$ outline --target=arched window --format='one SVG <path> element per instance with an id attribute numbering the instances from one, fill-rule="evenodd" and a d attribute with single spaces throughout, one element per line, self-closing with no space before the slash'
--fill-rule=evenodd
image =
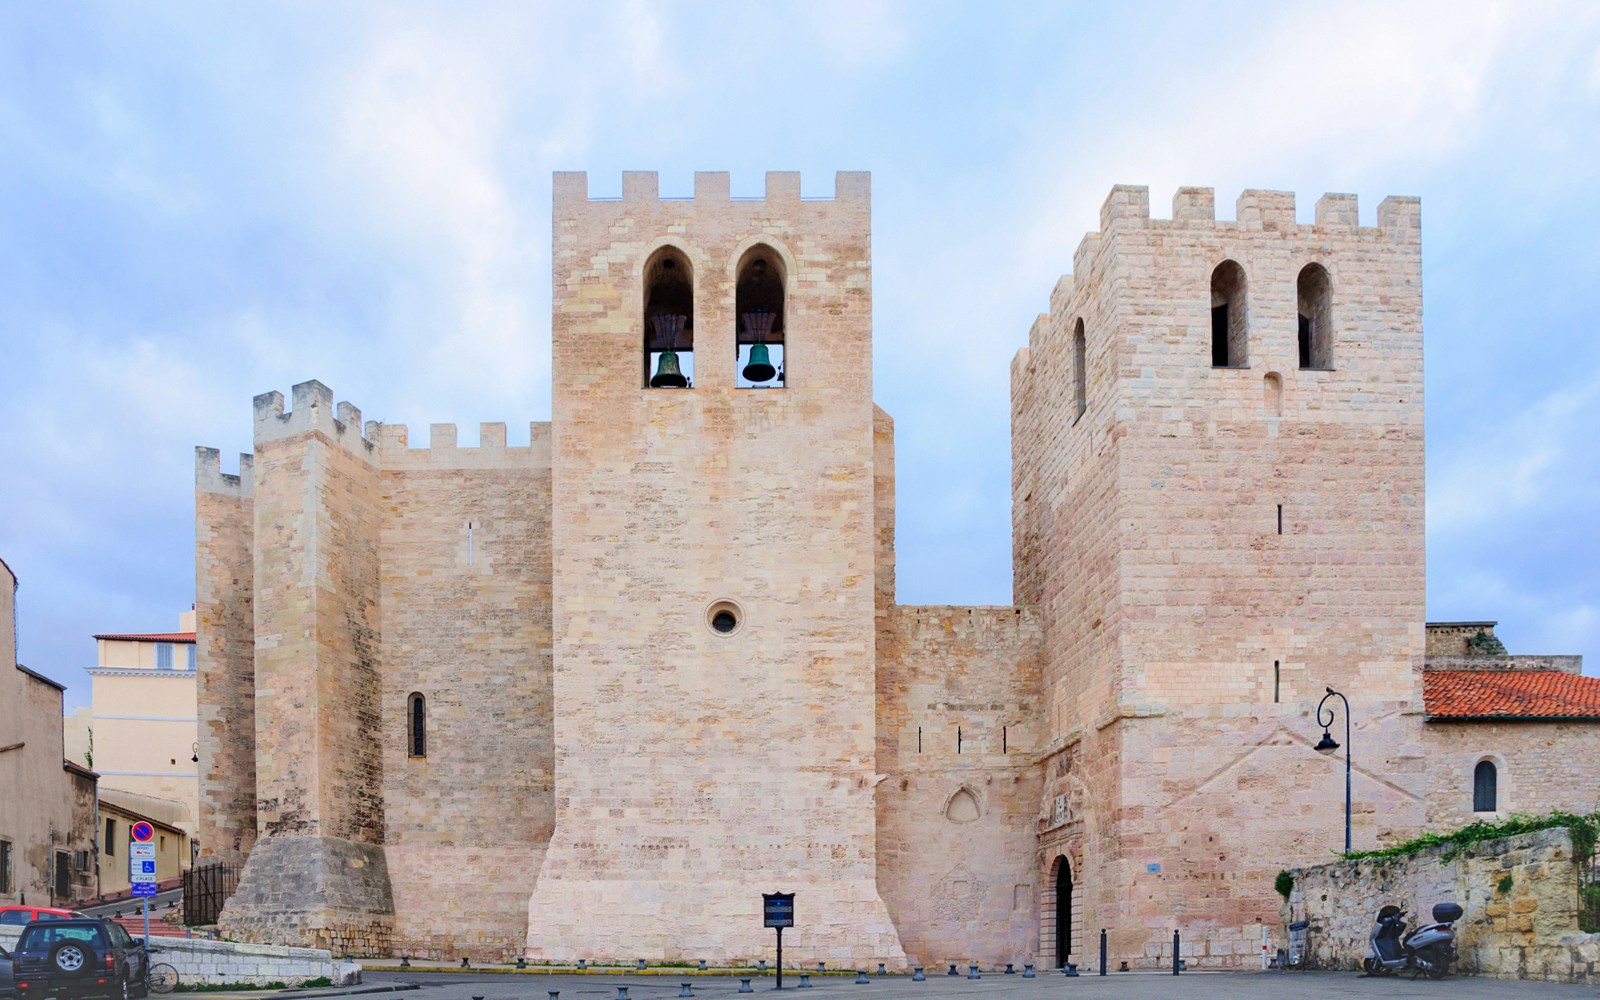
<path id="1" fill-rule="evenodd" d="M 1485 760 L 1477 763 L 1474 774 L 1473 812 L 1497 812 L 1497 768 L 1493 762 Z"/>
<path id="2" fill-rule="evenodd" d="M 644 381 L 649 388 L 682 388 L 692 386 L 693 369 L 694 308 L 692 267 L 686 255 L 675 247 L 668 246 L 658 249 L 647 262 L 644 271 L 644 311 L 643 315 Z"/>
<path id="3" fill-rule="evenodd" d="M 736 319 L 736 385 L 741 388 L 781 387 L 786 384 L 785 355 L 785 299 L 786 277 L 782 257 L 770 246 L 758 244 L 744 254 L 737 267 L 735 315 Z"/>
<path id="4" fill-rule="evenodd" d="M 427 745 L 426 734 L 426 709 L 424 696 L 419 693 L 412 693 L 409 698 L 408 711 L 409 757 L 425 757 Z"/>
<path id="5" fill-rule="evenodd" d="M 1084 321 L 1080 318 L 1076 321 L 1073 339 L 1073 368 L 1075 411 L 1075 420 L 1086 412 L 1087 401 L 1086 392 L 1086 343 Z"/>
<path id="6" fill-rule="evenodd" d="M 1245 272 L 1236 261 L 1225 260 L 1214 270 L 1211 281 L 1212 367 L 1248 367 L 1247 336 L 1248 307 Z"/>
<path id="7" fill-rule="evenodd" d="M 1301 368 L 1328 369 L 1333 368 L 1331 300 L 1331 280 L 1323 265 L 1312 263 L 1300 270 L 1297 282 L 1299 364 Z"/>

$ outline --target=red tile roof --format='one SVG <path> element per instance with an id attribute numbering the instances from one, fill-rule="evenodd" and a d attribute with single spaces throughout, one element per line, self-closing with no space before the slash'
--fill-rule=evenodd
<path id="1" fill-rule="evenodd" d="M 1600 678 L 1557 671 L 1443 670 L 1433 670 L 1424 672 L 1424 700 L 1428 719 L 1600 719 Z"/>
<path id="2" fill-rule="evenodd" d="M 137 641 L 156 642 L 191 643 L 196 642 L 196 632 L 175 632 L 172 633 L 114 634 L 97 634 L 92 637 L 98 640 Z"/>

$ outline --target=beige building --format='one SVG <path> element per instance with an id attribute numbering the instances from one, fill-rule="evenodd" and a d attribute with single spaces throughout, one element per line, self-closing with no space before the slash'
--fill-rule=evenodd
<path id="1" fill-rule="evenodd" d="M 95 857 L 95 814 L 96 780 L 94 773 L 65 759 L 60 725 L 64 686 L 17 663 L 16 606 L 17 579 L 6 564 L 0 560 L 0 905 L 16 903 L 63 906 L 96 894 Z"/>
<path id="2" fill-rule="evenodd" d="M 97 663 L 86 671 L 91 679 L 91 703 L 64 720 L 69 758 L 98 770 L 102 789 L 115 789 L 181 804 L 183 812 L 172 821 L 192 837 L 198 812 L 195 612 L 191 610 L 180 614 L 178 631 L 161 633 L 117 633 L 96 635 Z"/>
<path id="3" fill-rule="evenodd" d="M 797 929 L 784 940 L 792 961 L 846 966 L 1085 961 L 1106 928 L 1113 962 L 1165 964 L 1175 928 L 1200 967 L 1250 967 L 1279 913 L 1273 875 L 1343 846 L 1344 762 L 1315 752 L 1324 689 L 1347 693 L 1355 727 L 1355 846 L 1372 848 L 1458 815 L 1460 761 L 1485 720 L 1430 721 L 1426 698 L 1420 204 L 1389 197 L 1362 226 L 1353 195 L 1325 195 L 1302 225 L 1290 193 L 1247 190 L 1223 221 L 1209 189 L 1180 189 L 1168 218 L 1153 218 L 1146 188 L 1115 187 L 1012 365 L 1014 606 L 912 607 L 895 602 L 894 422 L 872 402 L 870 177 L 841 172 L 833 199 L 802 199 L 797 174 L 769 173 L 765 199 L 730 199 L 727 174 L 697 174 L 693 199 L 661 199 L 653 173 L 625 173 L 621 199 L 589 199 L 585 175 L 561 173 L 554 192 L 553 421 L 531 424 L 529 446 L 508 446 L 505 424 L 482 424 L 477 448 L 440 423 L 414 446 L 409 429 L 370 422 L 316 381 L 254 399 L 255 450 L 228 476 L 213 449 L 197 451 L 197 583 L 202 853 L 248 864 L 221 923 L 229 937 L 374 952 L 570 961 L 752 961 L 771 945 L 758 917 L 762 891 L 796 891 Z M 1509 730 L 1489 738 L 1511 765 L 1540 737 Z M 1518 809 L 1572 797 L 1517 778 Z"/>
<path id="4" fill-rule="evenodd" d="M 100 893 L 107 896 L 126 895 L 130 888 L 129 859 L 133 826 L 142 821 L 150 823 L 155 830 L 151 842 L 156 848 L 156 876 L 159 884 L 179 878 L 191 863 L 191 838 L 181 825 L 188 822 L 188 810 L 175 801 L 109 788 L 102 788 L 99 803 L 100 863 Z"/>

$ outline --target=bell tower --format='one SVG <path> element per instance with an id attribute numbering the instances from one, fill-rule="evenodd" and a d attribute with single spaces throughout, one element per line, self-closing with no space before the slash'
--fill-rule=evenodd
<path id="1" fill-rule="evenodd" d="M 530 904 L 528 954 L 534 959 L 738 960 L 763 954 L 771 941 L 760 920 L 761 892 L 796 892 L 797 928 L 787 942 L 796 961 L 905 963 L 905 956 L 877 888 L 874 641 L 875 548 L 869 174 L 839 173 L 833 199 L 801 199 L 798 174 L 768 173 L 764 199 L 732 199 L 726 173 L 697 173 L 693 199 L 662 199 L 653 173 L 625 173 L 622 199 L 591 199 L 581 172 L 555 177 L 553 244 L 553 626 L 556 825 Z"/>

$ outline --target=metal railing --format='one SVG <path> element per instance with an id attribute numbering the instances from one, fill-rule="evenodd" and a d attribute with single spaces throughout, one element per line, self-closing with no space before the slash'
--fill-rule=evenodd
<path id="1" fill-rule="evenodd" d="M 201 926 L 215 924 L 223 906 L 237 888 L 240 874 L 241 866 L 215 863 L 195 867 L 184 873 L 183 888 L 184 923 L 189 926 Z"/>

